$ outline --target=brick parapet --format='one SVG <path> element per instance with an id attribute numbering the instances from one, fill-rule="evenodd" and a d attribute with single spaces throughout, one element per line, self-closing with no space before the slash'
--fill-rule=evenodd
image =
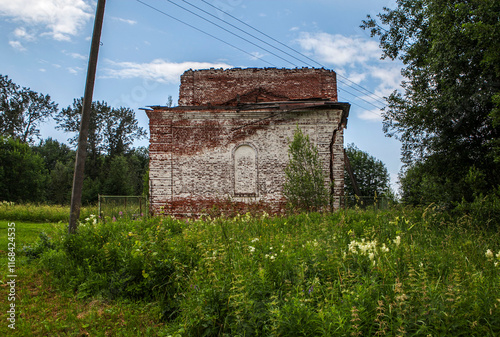
<path id="1" fill-rule="evenodd" d="M 337 101 L 336 73 L 332 70 L 311 68 L 284 69 L 270 68 L 253 68 L 241 69 L 228 69 L 188 70 L 181 77 L 181 83 L 178 102 L 179 106 L 222 105 L 239 96 L 241 97 L 257 89 L 263 90 L 267 95 L 264 101 L 285 100 L 326 99 L 332 101 Z"/>

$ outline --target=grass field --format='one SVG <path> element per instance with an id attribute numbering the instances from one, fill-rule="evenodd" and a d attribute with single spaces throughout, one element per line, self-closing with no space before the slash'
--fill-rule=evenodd
<path id="1" fill-rule="evenodd" d="M 32 244 L 16 256 L 16 336 L 106 336 L 413 336 L 500 336 L 500 233 L 479 228 L 469 216 L 453 217 L 431 206 L 423 209 L 397 208 L 390 210 L 350 210 L 329 214 L 302 214 L 285 217 L 249 214 L 228 219 L 178 220 L 165 217 L 132 221 L 125 218 L 98 224 L 92 216 L 82 222 L 77 235 L 67 236 L 64 224 L 16 223 L 16 248 L 25 244 Z M 8 308 L 8 280 L 2 275 L 2 308 Z M 7 244 L 7 221 L 0 223 L 1 247 Z M 0 335 L 13 335 L 5 320 L 0 327 Z M 36 240 L 39 231 L 45 232 L 44 240 Z M 3 253 L 2 269 L 6 271 L 7 259 Z"/>
<path id="2" fill-rule="evenodd" d="M 7 251 L 8 238 L 7 233 L 8 221 L 0 221 L 0 268 L 2 276 L 0 280 L 1 293 L 0 298 L 3 319 L 0 325 L 0 336 L 137 336 L 161 336 L 160 328 L 164 325 L 159 320 L 160 314 L 158 305 L 125 300 L 115 301 L 97 297 L 85 299 L 81 299 L 73 292 L 63 290 L 59 287 L 54 286 L 54 280 L 50 273 L 39 267 L 37 261 L 29 262 L 27 257 L 22 253 L 22 247 L 36 242 L 41 232 L 47 233 L 51 237 L 66 227 L 66 223 L 41 223 L 15 222 L 16 233 L 15 240 L 18 255 L 16 257 L 16 313 L 15 330 L 8 328 L 7 313 L 11 301 L 7 301 L 10 287 L 7 283 L 8 268 Z"/>

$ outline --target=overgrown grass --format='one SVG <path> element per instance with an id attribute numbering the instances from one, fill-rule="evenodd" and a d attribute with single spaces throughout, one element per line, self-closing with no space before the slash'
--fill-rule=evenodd
<path id="1" fill-rule="evenodd" d="M 70 206 L 51 205 L 29 204 L 17 204 L 6 202 L 0 202 L 0 220 L 15 221 L 34 222 L 45 223 L 68 222 L 69 220 Z M 97 206 L 89 206 L 87 207 L 82 207 L 80 216 L 80 220 L 83 220 L 91 214 L 97 214 Z"/>
<path id="2" fill-rule="evenodd" d="M 211 218 L 195 221 L 155 218 L 138 221 L 120 220 L 97 225 L 92 217 L 79 227 L 78 234 L 70 236 L 62 231 L 49 240 L 41 241 L 26 251 L 29 256 L 39 258 L 40 267 L 50 272 L 59 287 L 77 294 L 80 299 L 135 300 L 160 304 L 164 326 L 158 326 L 154 333 L 176 336 L 355 336 L 359 335 L 394 336 L 496 336 L 500 334 L 500 234 L 475 228 L 473 218 L 453 218 L 429 206 L 425 209 L 398 209 L 387 211 L 343 211 L 333 214 L 304 214 L 286 217 L 240 216 L 231 219 Z"/>
<path id="3" fill-rule="evenodd" d="M 7 226 L 10 221 L 0 221 L 0 268 L 1 272 L 0 285 L 1 292 L 0 305 L 4 313 L 2 322 L 0 326 L 0 336 L 108 336 L 162 336 L 161 308 L 155 303 L 125 300 L 115 301 L 100 297 L 81 299 L 74 293 L 55 286 L 54 276 L 44 268 L 40 268 L 36 260 L 29 260 L 23 251 L 32 251 L 35 246 L 46 250 L 48 245 L 43 246 L 42 241 L 36 242 L 42 232 L 44 240 L 52 243 L 56 234 L 66 230 L 66 223 L 32 223 L 16 222 L 16 286 L 16 318 L 15 331 L 9 328 L 5 313 L 12 302 L 8 300 L 9 286 L 6 277 L 10 274 L 7 270 Z"/>

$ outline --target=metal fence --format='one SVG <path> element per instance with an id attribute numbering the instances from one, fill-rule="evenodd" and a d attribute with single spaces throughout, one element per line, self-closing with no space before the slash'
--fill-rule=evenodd
<path id="1" fill-rule="evenodd" d="M 125 217 L 131 219 L 135 219 L 148 216 L 149 212 L 147 198 L 144 196 L 123 196 L 103 195 L 99 195 L 98 202 L 99 215 L 101 220 L 105 221 L 108 219 L 116 219 Z"/>

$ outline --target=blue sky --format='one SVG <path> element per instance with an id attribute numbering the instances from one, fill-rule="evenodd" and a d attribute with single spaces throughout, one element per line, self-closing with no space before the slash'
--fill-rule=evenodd
<path id="1" fill-rule="evenodd" d="M 400 142 L 384 136 L 380 114 L 381 98 L 399 88 L 401 63 L 380 59 L 381 53 L 377 40 L 369 37 L 369 33 L 358 27 L 367 14 L 374 16 L 385 6 L 394 8 L 394 0 L 140 0 L 107 0 L 93 100 L 103 100 L 114 107 L 125 106 L 134 109 L 140 125 L 147 129 L 148 119 L 140 108 L 152 105 L 165 105 L 170 94 L 177 101 L 180 75 L 187 69 L 203 69 L 213 67 L 290 67 L 321 66 L 337 71 L 339 83 L 339 101 L 348 102 L 352 104 L 344 143 L 354 143 L 361 149 L 383 161 L 391 174 L 391 180 L 394 187 L 400 167 Z M 0 0 L 0 73 L 8 76 L 17 84 L 51 96 L 61 109 L 70 105 L 74 99 L 83 96 L 96 1 L 80 0 Z M 42 138 L 52 137 L 64 142 L 71 136 L 56 130 L 53 122 L 42 124 Z M 253 27 L 282 43 L 277 43 L 249 27 Z M 136 146 L 147 146 L 148 139 L 137 142 Z M 203 17 L 225 28 L 220 28 L 199 17 Z M 246 31 L 261 40 L 256 39 L 240 30 Z M 230 33 L 240 34 L 246 41 Z M 184 7 L 200 16 L 191 13 L 179 7 Z M 229 26 L 219 19 L 234 25 Z M 369 96 L 364 89 L 374 94 Z"/>

